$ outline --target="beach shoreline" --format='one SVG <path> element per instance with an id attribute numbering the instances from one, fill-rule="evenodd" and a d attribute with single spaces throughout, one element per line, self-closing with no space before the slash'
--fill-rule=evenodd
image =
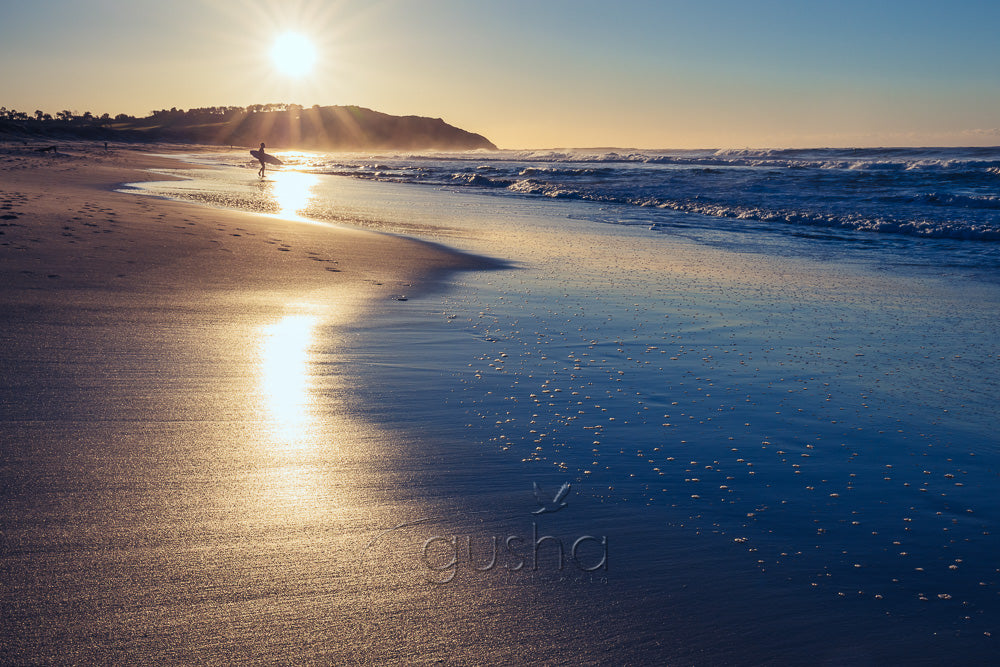
<path id="1" fill-rule="evenodd" d="M 216 171 L 158 163 L 157 179 L 187 174 L 193 181 L 149 184 L 142 196 L 93 190 L 69 155 L 50 175 L 81 179 L 48 199 L 29 169 L 5 183 L 13 223 L 26 222 L 28 206 L 49 217 L 45 232 L 8 271 L 28 270 L 6 294 L 2 366 L 8 509 L 3 519 L 11 630 L 3 637 L 3 655 L 23 660 L 65 649 L 66 661 L 112 658 L 175 662 L 245 659 L 380 662 L 613 662 L 798 663 L 811 659 L 895 662 L 916 654 L 984 656 L 994 624 L 990 484 L 996 453 L 982 407 L 988 400 L 992 290 L 874 266 L 720 248 L 673 234 L 597 222 L 613 211 L 585 202 L 531 201 L 287 171 L 266 182 L 230 159 Z M 573 484 L 565 511 L 534 513 L 565 482 Z M 433 242 L 503 258 L 519 271 L 443 250 Z M 136 172 L 107 171 L 104 186 L 135 179 Z M 39 275 L 42 264 L 63 267 L 57 278 Z M 394 236 L 413 230 L 432 244 Z M 985 380 L 968 389 L 959 373 Z"/>
<path id="2" fill-rule="evenodd" d="M 3 264 L 8 296 L 15 290 L 39 295 L 60 288 L 100 289 L 105 291 L 199 289 L 228 291 L 253 288 L 309 289 L 332 284 L 350 284 L 353 291 L 385 296 L 405 284 L 412 293 L 420 282 L 434 283 L 437 272 L 488 267 L 491 262 L 416 241 L 345 228 L 315 228 L 270 217 L 114 192 L 115 188 L 126 182 L 170 178 L 149 173 L 150 169 L 176 167 L 179 163 L 162 155 L 170 151 L 189 153 L 211 147 L 117 146 L 108 151 L 91 144 L 69 145 L 52 155 L 7 148 L 3 168 Z"/>

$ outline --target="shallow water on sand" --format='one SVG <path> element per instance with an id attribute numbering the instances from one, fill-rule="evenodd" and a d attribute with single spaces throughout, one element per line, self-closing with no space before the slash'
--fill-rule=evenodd
<path id="1" fill-rule="evenodd" d="M 692 239 L 642 228 L 602 224 L 610 209 L 587 202 L 525 201 L 307 174 L 276 173 L 270 183 L 255 183 L 243 169 L 222 169 L 193 181 L 150 186 L 153 193 L 408 234 L 511 261 L 513 269 L 460 275 L 448 291 L 395 302 L 353 330 L 347 362 L 337 363 L 358 411 L 380 428 L 399 433 L 428 465 L 408 477 L 424 505 L 380 547 L 380 558 L 409 558 L 406 577 L 432 600 L 488 589 L 495 600 L 524 589 L 578 605 L 577 613 L 553 624 L 559 655 L 716 663 L 802 662 L 975 661 L 992 656 L 1000 614 L 996 493 L 1000 444 L 992 425 L 997 399 L 997 318 L 1000 290 L 979 271 L 946 274 L 925 262 L 908 268 L 840 245 L 815 247 L 816 240 L 787 237 L 744 253 L 730 239 Z M 581 553 L 558 570 L 553 550 L 539 569 L 512 567 L 527 554 L 538 526 L 559 538 L 567 553 L 581 535 Z M 532 482 L 551 496 L 565 481 L 573 485 L 565 510 L 533 515 Z M 307 361 L 316 377 L 327 373 L 322 346 Z M 329 402 L 335 394 L 316 388 L 314 401 Z M 595 624 L 572 628 L 581 618 L 598 619 Z M 887 256 L 901 256 L 890 238 Z"/>

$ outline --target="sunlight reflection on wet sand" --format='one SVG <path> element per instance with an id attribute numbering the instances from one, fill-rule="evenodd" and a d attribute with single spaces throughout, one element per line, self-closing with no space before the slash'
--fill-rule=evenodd
<path id="1" fill-rule="evenodd" d="M 313 198 L 313 191 L 319 179 L 317 175 L 313 174 L 291 171 L 275 171 L 269 176 L 272 186 L 269 193 L 278 206 L 276 216 L 287 219 L 304 220 L 300 214 L 311 202 Z"/>
<path id="2" fill-rule="evenodd" d="M 265 408 L 270 417 L 270 424 L 277 447 L 292 448 L 305 444 L 315 420 L 313 409 L 315 400 L 310 384 L 309 369 L 310 348 L 314 341 L 314 332 L 319 319 L 316 315 L 297 313 L 286 316 L 276 323 L 265 326 L 261 332 L 260 347 L 260 379 Z"/>
<path id="3" fill-rule="evenodd" d="M 276 512 L 284 522 L 307 523 L 333 509 L 324 482 L 324 467 L 336 463 L 336 456 L 331 457 L 333 445 L 328 430 L 353 430 L 350 417 L 324 403 L 321 394 L 341 382 L 337 377 L 318 376 L 314 367 L 318 353 L 334 354 L 335 342 L 319 334 L 321 323 L 336 324 L 345 315 L 330 307 L 298 303 L 280 319 L 260 327 L 257 350 L 258 398 L 265 421 L 256 446 L 260 464 L 260 498 L 271 513 Z M 335 327 L 324 328 L 328 333 Z"/>

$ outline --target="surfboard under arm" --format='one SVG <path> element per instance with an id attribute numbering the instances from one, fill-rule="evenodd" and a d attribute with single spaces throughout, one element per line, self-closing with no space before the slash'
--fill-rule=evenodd
<path id="1" fill-rule="evenodd" d="M 259 160 L 263 159 L 266 163 L 274 165 L 281 165 L 284 163 L 277 158 L 271 155 L 262 152 L 258 150 L 250 150 L 250 155 Z"/>

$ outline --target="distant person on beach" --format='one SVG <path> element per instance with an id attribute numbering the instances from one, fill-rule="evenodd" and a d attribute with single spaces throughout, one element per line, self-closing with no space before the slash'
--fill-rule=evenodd
<path id="1" fill-rule="evenodd" d="M 259 177 L 263 178 L 265 171 L 265 143 L 261 141 L 260 146 L 259 155 L 260 169 L 258 173 Z"/>

